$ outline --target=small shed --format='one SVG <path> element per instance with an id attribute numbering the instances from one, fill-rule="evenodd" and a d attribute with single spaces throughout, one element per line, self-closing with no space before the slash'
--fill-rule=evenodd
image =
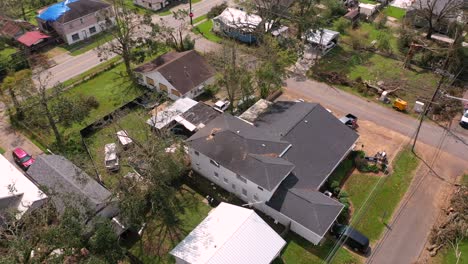
<path id="1" fill-rule="evenodd" d="M 326 46 L 333 42 L 336 44 L 338 40 L 339 36 L 339 32 L 327 29 L 323 29 L 319 30 L 309 30 L 307 34 L 306 33 L 307 41 L 310 43 L 315 45 Z"/>
<path id="2" fill-rule="evenodd" d="M 280 253 L 286 242 L 265 222 L 252 210 L 226 203 L 221 203 L 180 243 L 169 253 L 175 257 L 177 264 L 187 263 L 194 264 L 213 264 L 217 263 L 230 264 L 241 264 L 245 263 L 268 264 L 272 262 Z"/>
<path id="3" fill-rule="evenodd" d="M 374 15 L 378 10 L 380 6 L 380 4 L 375 4 L 359 3 L 359 12 L 367 18 L 365 19 L 368 19 Z"/>

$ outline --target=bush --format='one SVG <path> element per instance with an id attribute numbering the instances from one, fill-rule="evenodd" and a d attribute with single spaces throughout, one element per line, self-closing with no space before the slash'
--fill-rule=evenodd
<path id="1" fill-rule="evenodd" d="M 342 17 L 341 17 L 334 23 L 335 25 L 335 29 L 342 34 L 345 34 L 348 28 L 350 27 L 351 23 L 350 21 Z"/>
<path id="2" fill-rule="evenodd" d="M 387 15 L 386 15 L 383 13 L 381 13 L 377 18 L 375 22 L 374 23 L 376 28 L 379 29 L 384 29 L 386 27 L 386 23 L 388 19 Z"/>
<path id="3" fill-rule="evenodd" d="M 219 91 L 219 87 L 214 85 L 206 85 L 205 88 L 205 95 L 211 98 L 211 97 L 215 97 L 215 96 L 218 92 Z"/>
<path id="4" fill-rule="evenodd" d="M 92 96 L 88 96 L 85 100 L 85 104 L 89 107 L 95 109 L 97 109 L 100 105 L 99 101 L 95 98 L 97 97 Z"/>
<path id="5" fill-rule="evenodd" d="M 350 36 L 351 42 L 351 46 L 352 46 L 354 50 L 359 50 L 365 48 L 366 45 L 365 42 L 367 39 L 368 38 L 368 34 L 361 32 L 363 31 L 357 30 L 355 30 L 351 32 Z"/>
<path id="6" fill-rule="evenodd" d="M 378 40 L 377 47 L 380 50 L 384 52 L 391 53 L 392 49 L 391 51 L 390 37 L 388 33 L 383 31 L 379 32 L 377 39 Z"/>
<path id="7" fill-rule="evenodd" d="M 413 41 L 413 34 L 409 31 L 403 28 L 402 28 L 399 33 L 399 36 L 397 40 L 397 46 L 399 51 L 403 53 L 406 53 L 408 50 L 410 46 Z"/>
<path id="8" fill-rule="evenodd" d="M 345 190 L 341 190 L 341 191 L 338 196 L 341 200 L 341 198 L 345 198 L 349 197 L 349 195 Z"/>
<path id="9" fill-rule="evenodd" d="M 194 40 L 189 36 L 191 35 L 186 35 L 183 40 L 183 50 L 185 51 L 189 50 L 193 50 L 195 46 L 195 40 Z"/>
<path id="10" fill-rule="evenodd" d="M 211 9 L 207 14 L 207 18 L 210 19 L 211 19 L 221 14 L 228 6 L 226 2 L 221 3 L 223 4 L 217 5 L 215 6 L 211 8 Z"/>
<path id="11" fill-rule="evenodd" d="M 332 181 L 330 185 L 330 189 L 334 190 L 336 188 L 340 186 L 338 185 L 340 185 L 338 181 Z"/>

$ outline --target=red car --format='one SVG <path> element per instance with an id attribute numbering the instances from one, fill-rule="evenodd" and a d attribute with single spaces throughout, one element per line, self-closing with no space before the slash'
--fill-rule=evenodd
<path id="1" fill-rule="evenodd" d="M 15 161 L 23 170 L 27 170 L 35 161 L 35 159 L 25 151 L 24 150 L 20 148 L 17 148 L 13 150 L 13 157 Z"/>

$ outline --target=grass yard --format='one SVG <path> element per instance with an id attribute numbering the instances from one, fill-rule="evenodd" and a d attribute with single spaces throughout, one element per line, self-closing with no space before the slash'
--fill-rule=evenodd
<path id="1" fill-rule="evenodd" d="M 144 142 L 146 136 L 150 131 L 149 126 L 145 123 L 149 116 L 144 109 L 136 109 L 129 112 L 113 122 L 113 123 L 96 132 L 85 140 L 89 150 L 96 164 L 96 166 L 106 185 L 111 187 L 118 183 L 119 179 L 132 170 L 131 168 L 121 165 L 121 169 L 117 172 L 108 172 L 104 166 L 104 145 L 110 143 L 116 143 L 119 147 L 118 139 L 116 135 L 116 132 L 122 129 L 126 130 L 129 136 L 140 142 Z M 123 149 L 118 151 L 124 151 Z"/>
<path id="2" fill-rule="evenodd" d="M 86 40 L 71 45 L 63 44 L 63 48 L 70 52 L 70 55 L 74 56 L 78 56 L 103 44 L 110 41 L 114 38 L 112 34 L 105 32 L 103 32 L 91 37 Z"/>
<path id="3" fill-rule="evenodd" d="M 406 10 L 404 9 L 388 5 L 384 10 L 384 14 L 390 17 L 397 18 L 395 19 L 402 20 L 406 14 Z"/>
<path id="4" fill-rule="evenodd" d="M 213 26 L 213 22 L 211 19 L 202 23 L 195 27 L 192 31 L 196 34 L 200 34 L 207 39 L 213 42 L 220 43 L 222 40 L 222 38 L 221 38 L 211 31 Z"/>
<path id="5" fill-rule="evenodd" d="M 418 160 L 409 149 L 404 149 L 399 153 L 392 166 L 393 172 L 384 179 L 376 189 L 374 195 L 369 201 L 370 202 L 359 220 L 353 227 L 357 229 L 367 236 L 373 242 L 379 239 L 385 227 L 384 223 L 388 223 L 402 198 L 407 191 L 419 162 Z M 343 188 L 347 191 L 354 210 L 352 221 L 356 214 L 361 208 L 370 191 L 377 183 L 382 176 L 363 174 L 352 174 Z"/>
<path id="6" fill-rule="evenodd" d="M 184 185 L 181 189 L 180 196 L 183 200 L 184 213 L 180 214 L 180 223 L 181 237 L 177 238 L 170 235 L 161 235 L 161 231 L 166 231 L 158 225 L 161 224 L 156 219 L 148 224 L 145 232 L 141 240 L 134 245 L 129 251 L 144 263 L 174 263 L 175 261 L 173 257 L 169 255 L 169 251 L 171 250 L 206 217 L 212 208 L 202 201 L 204 198 L 192 190 L 188 187 Z"/>
<path id="7" fill-rule="evenodd" d="M 319 246 L 315 246 L 309 242 L 294 233 L 290 233 L 286 238 L 287 243 L 281 255 L 281 260 L 276 260 L 273 264 L 300 264 L 321 263 L 327 256 L 330 251 L 334 245 L 334 240 L 327 239 L 323 244 Z M 364 263 L 360 258 L 341 247 L 337 252 L 333 262 L 335 264 L 351 264 Z"/>
<path id="8" fill-rule="evenodd" d="M 328 81 L 320 77 L 323 74 L 328 74 L 332 72 L 349 80 L 354 82 L 359 76 L 363 80 L 370 81 L 374 83 L 382 80 L 387 87 L 399 87 L 402 89 L 395 94 L 408 102 L 408 109 L 411 109 L 416 99 L 420 97 L 426 98 L 430 96 L 433 91 L 438 79 L 436 75 L 429 71 L 421 69 L 415 66 L 411 69 L 403 69 L 403 62 L 366 51 L 356 51 L 346 44 L 341 44 L 335 48 L 323 58 L 319 62 L 317 65 L 313 66 L 309 72 L 311 76 L 322 81 Z M 371 41 L 371 36 L 367 39 Z M 369 33 L 370 36 L 375 33 Z"/>
<path id="9" fill-rule="evenodd" d="M 435 259 L 437 261 L 433 261 L 433 263 L 446 264 L 452 264 L 457 263 L 454 249 L 448 244 L 446 245 L 444 249 L 440 251 Z M 459 243 L 459 249 L 461 253 L 461 255 L 460 259 L 458 263 L 461 264 L 467 264 L 468 262 L 468 239 L 466 239 Z"/>
<path id="10" fill-rule="evenodd" d="M 361 3 L 374 4 L 378 3 L 376 1 L 372 0 L 362 0 L 358 2 L 360 2 Z"/>
<path id="11" fill-rule="evenodd" d="M 172 14 L 173 14 L 171 10 L 167 10 L 158 12 L 156 13 L 160 16 L 168 16 Z"/>
<path id="12" fill-rule="evenodd" d="M 0 147 L 0 154 L 4 154 L 5 152 L 5 150 L 4 149 Z"/>
<path id="13" fill-rule="evenodd" d="M 200 16 L 193 19 L 193 23 L 195 24 L 204 20 L 208 17 L 207 16 L 206 14 L 201 16 Z"/>

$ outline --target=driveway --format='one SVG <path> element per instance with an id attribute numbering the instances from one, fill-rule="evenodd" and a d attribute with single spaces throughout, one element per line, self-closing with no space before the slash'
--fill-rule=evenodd
<path id="1" fill-rule="evenodd" d="M 14 164 L 14 161 L 12 157 L 12 151 L 18 147 L 22 148 L 31 155 L 36 156 L 42 153 L 42 151 L 28 139 L 20 133 L 18 132 L 10 125 L 7 114 L 5 113 L 3 104 L 0 102 L 0 147 L 6 151 L 4 155 L 8 160 Z"/>
<path id="2" fill-rule="evenodd" d="M 417 152 L 434 170 L 436 174 L 432 173 L 427 165 L 422 164 L 418 170 L 407 192 L 388 227 L 379 243 L 372 249 L 372 254 L 367 261 L 374 264 L 414 263 L 422 251 L 431 228 L 440 211 L 440 207 L 445 187 L 453 183 L 457 176 L 467 172 L 468 162 L 466 155 L 468 148 L 462 141 L 468 142 L 466 135 L 456 134 L 459 139 L 455 138 L 439 127 L 427 122 L 422 127 L 417 147 Z M 387 128 L 392 132 L 387 134 L 391 139 L 391 134 L 395 131 L 410 138 L 414 135 L 418 124 L 417 120 L 398 112 L 357 96 L 347 93 L 323 83 L 317 82 L 312 80 L 300 81 L 288 78 L 286 92 L 295 97 L 317 102 L 334 111 L 345 113 L 351 112 L 356 115 L 362 120 L 367 120 Z"/>

